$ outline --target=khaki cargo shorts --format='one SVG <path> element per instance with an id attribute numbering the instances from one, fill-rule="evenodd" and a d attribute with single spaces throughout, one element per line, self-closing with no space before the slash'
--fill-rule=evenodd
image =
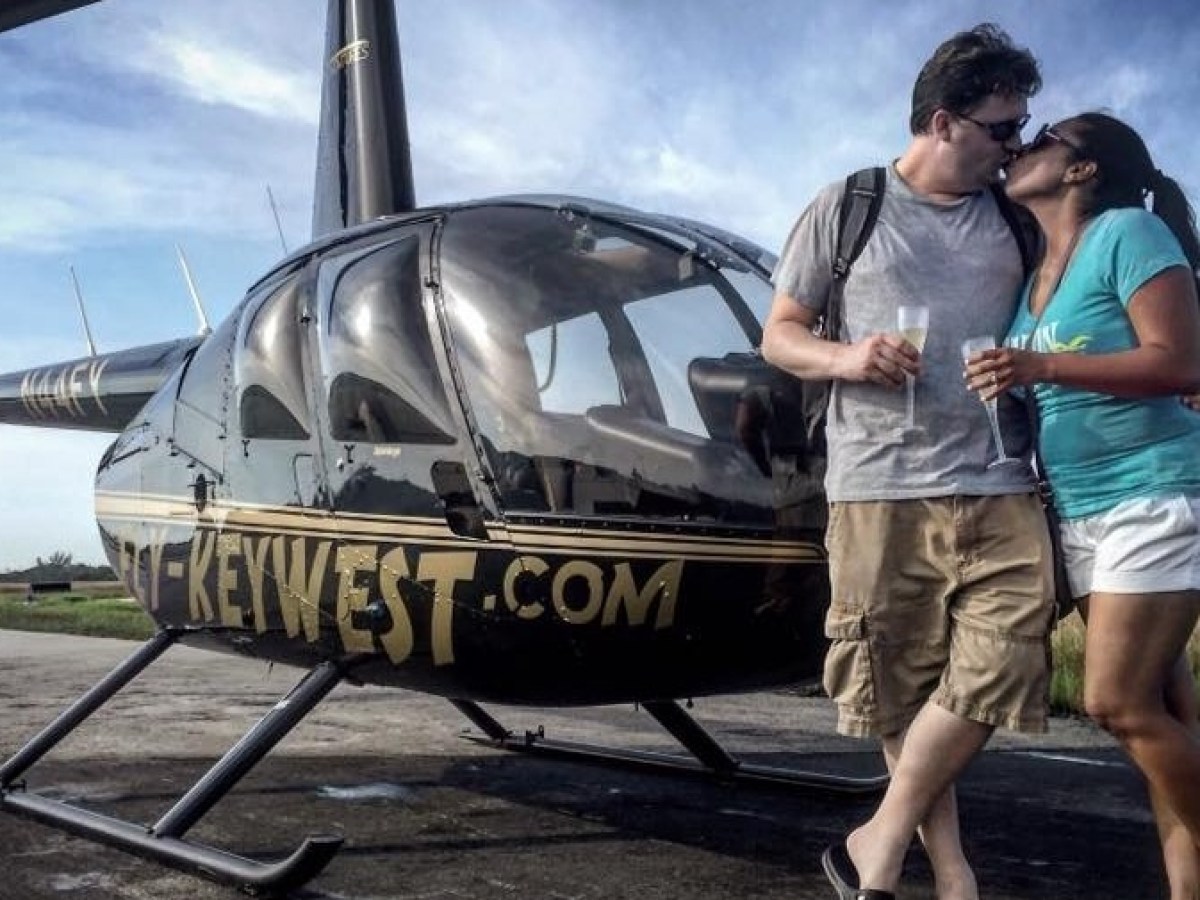
<path id="1" fill-rule="evenodd" d="M 827 535 L 833 601 L 826 620 L 826 636 L 833 640 L 823 670 L 825 688 L 839 708 L 838 732 L 855 736 L 889 736 L 904 730 L 928 700 L 970 720 L 1020 731 L 1044 732 L 1050 679 L 1050 635 L 1054 613 L 1050 546 L 1040 502 L 1033 494 L 831 503 Z"/>

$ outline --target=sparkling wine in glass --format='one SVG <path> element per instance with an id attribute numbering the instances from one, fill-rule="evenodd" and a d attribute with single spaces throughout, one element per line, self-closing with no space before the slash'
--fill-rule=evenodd
<path id="1" fill-rule="evenodd" d="M 1018 458 L 1011 457 L 1006 454 L 998 419 L 998 402 L 996 398 L 983 400 L 992 433 L 993 440 L 997 450 L 997 458 L 988 464 L 988 468 L 993 468 L 999 466 L 1017 464 L 1021 462 Z M 962 345 L 962 357 L 964 362 L 968 362 L 972 355 L 981 351 L 996 348 L 996 341 L 990 336 L 981 336 L 967 339 Z"/>
<path id="2" fill-rule="evenodd" d="M 928 306 L 910 305 L 903 305 L 898 308 L 897 327 L 901 336 L 916 348 L 919 353 L 923 351 L 929 327 L 929 310 Z M 906 410 L 905 429 L 910 430 L 915 428 L 915 377 L 906 373 L 907 406 Z"/>

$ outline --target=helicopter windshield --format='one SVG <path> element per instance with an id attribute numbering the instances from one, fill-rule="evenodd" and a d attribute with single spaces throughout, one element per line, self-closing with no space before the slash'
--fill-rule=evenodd
<path id="1" fill-rule="evenodd" d="M 770 481 L 735 437 L 733 404 L 726 415 L 713 416 L 713 401 L 696 372 L 704 364 L 751 351 L 762 331 L 758 315 L 771 295 L 768 281 L 730 253 L 728 271 L 738 271 L 737 285 L 713 254 L 699 251 L 696 239 L 661 218 L 646 226 L 582 214 L 579 210 L 500 205 L 466 208 L 450 215 L 441 236 L 440 261 L 447 319 L 469 403 L 502 499 L 508 510 L 754 522 L 770 515 Z"/>

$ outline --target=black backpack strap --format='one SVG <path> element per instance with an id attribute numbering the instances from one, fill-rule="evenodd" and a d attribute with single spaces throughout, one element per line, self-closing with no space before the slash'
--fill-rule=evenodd
<path id="1" fill-rule="evenodd" d="M 854 262 L 861 253 L 874 227 L 882 200 L 886 177 L 884 167 L 874 167 L 853 172 L 846 180 L 839 214 L 837 256 L 833 264 L 834 277 L 838 280 L 844 280 Z"/>
<path id="2" fill-rule="evenodd" d="M 835 259 L 832 264 L 832 281 L 822 319 L 817 331 L 824 339 L 839 341 L 843 290 L 852 265 L 861 253 L 877 221 L 886 183 L 886 171 L 881 166 L 857 171 L 846 178 L 839 212 Z M 815 446 L 826 415 L 831 396 L 832 384 L 829 380 L 805 381 L 803 405 L 806 435 L 810 446 Z"/>
<path id="3" fill-rule="evenodd" d="M 1008 198 L 1002 185 L 993 182 L 989 186 L 999 210 L 1016 241 L 1021 258 L 1024 277 L 1028 279 L 1036 266 L 1040 251 L 1040 230 L 1031 213 Z"/>
<path id="4" fill-rule="evenodd" d="M 874 167 L 853 172 L 846 180 L 839 212 L 836 255 L 832 265 L 833 282 L 826 305 L 824 335 L 828 339 L 837 341 L 841 317 L 841 303 L 844 284 L 853 264 L 861 253 L 875 225 L 883 198 L 886 176 L 884 167 Z"/>

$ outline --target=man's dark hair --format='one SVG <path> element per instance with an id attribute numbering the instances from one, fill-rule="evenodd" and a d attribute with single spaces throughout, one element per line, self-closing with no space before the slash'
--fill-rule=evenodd
<path id="1" fill-rule="evenodd" d="M 1042 85 L 1038 63 L 1028 49 L 1016 46 L 1006 32 L 992 23 L 983 23 L 967 31 L 958 33 L 940 45 L 921 70 L 913 89 L 910 129 L 914 135 L 926 132 L 933 114 L 939 107 L 958 114 L 968 114 L 991 94 L 1027 98 L 1037 93 Z"/>

